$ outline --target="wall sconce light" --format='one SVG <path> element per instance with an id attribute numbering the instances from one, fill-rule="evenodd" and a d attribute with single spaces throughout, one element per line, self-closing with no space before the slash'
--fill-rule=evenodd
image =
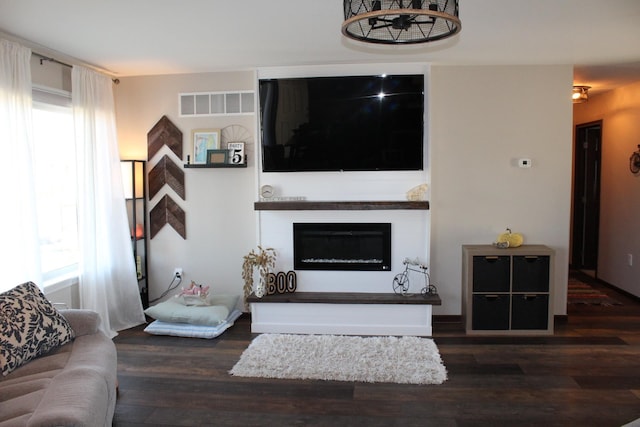
<path id="1" fill-rule="evenodd" d="M 580 103 L 587 102 L 588 100 L 588 90 L 592 87 L 588 86 L 578 85 L 580 86 L 573 86 L 572 97 L 573 103 Z"/>

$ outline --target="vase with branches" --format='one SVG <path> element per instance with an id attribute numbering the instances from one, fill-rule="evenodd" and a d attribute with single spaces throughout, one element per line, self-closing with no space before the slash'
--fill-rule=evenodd
<path id="1" fill-rule="evenodd" d="M 264 295 L 266 287 L 267 274 L 275 268 L 276 252 L 274 248 L 263 248 L 258 245 L 257 250 L 253 249 L 243 257 L 242 276 L 244 280 L 244 301 L 245 310 L 250 309 L 246 300 L 253 290 L 256 296 L 260 298 Z M 259 282 L 255 289 L 253 289 L 254 281 L 254 268 L 258 268 L 259 276 Z"/>

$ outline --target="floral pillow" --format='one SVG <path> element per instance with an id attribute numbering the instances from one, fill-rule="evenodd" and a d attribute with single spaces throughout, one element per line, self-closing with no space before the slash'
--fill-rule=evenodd
<path id="1" fill-rule="evenodd" d="M 8 291 L 0 294 L 0 371 L 4 377 L 10 372 L 29 361 L 48 352 L 74 339 L 76 335 L 66 320 L 45 297 L 37 286 L 31 282 L 27 282 Z"/>

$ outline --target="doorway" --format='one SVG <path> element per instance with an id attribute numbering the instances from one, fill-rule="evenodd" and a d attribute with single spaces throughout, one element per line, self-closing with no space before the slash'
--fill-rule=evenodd
<path id="1" fill-rule="evenodd" d="M 592 272 L 597 275 L 599 229 L 601 151 L 602 121 L 576 125 L 574 155 L 574 180 L 573 203 L 573 218 L 571 268 Z"/>

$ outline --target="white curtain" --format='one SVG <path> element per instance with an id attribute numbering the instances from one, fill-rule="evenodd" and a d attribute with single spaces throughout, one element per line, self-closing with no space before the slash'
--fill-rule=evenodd
<path id="1" fill-rule="evenodd" d="M 6 290 L 26 281 L 32 281 L 40 286 L 42 279 L 35 199 L 35 190 L 33 168 L 32 93 L 30 62 L 31 50 L 1 38 L 0 43 L 0 151 L 2 155 L 2 164 L 0 168 L 0 218 L 1 230 L 0 269 L 2 276 L 0 283 L 0 291 Z"/>
<path id="2" fill-rule="evenodd" d="M 110 337 L 117 336 L 117 332 L 145 322 L 139 291 L 126 210 L 117 142 L 112 82 L 110 78 L 80 66 L 74 66 L 72 72 L 72 97 L 78 159 L 78 207 L 80 262 L 80 297 L 82 307 L 97 311 L 102 319 L 102 330 Z"/>

